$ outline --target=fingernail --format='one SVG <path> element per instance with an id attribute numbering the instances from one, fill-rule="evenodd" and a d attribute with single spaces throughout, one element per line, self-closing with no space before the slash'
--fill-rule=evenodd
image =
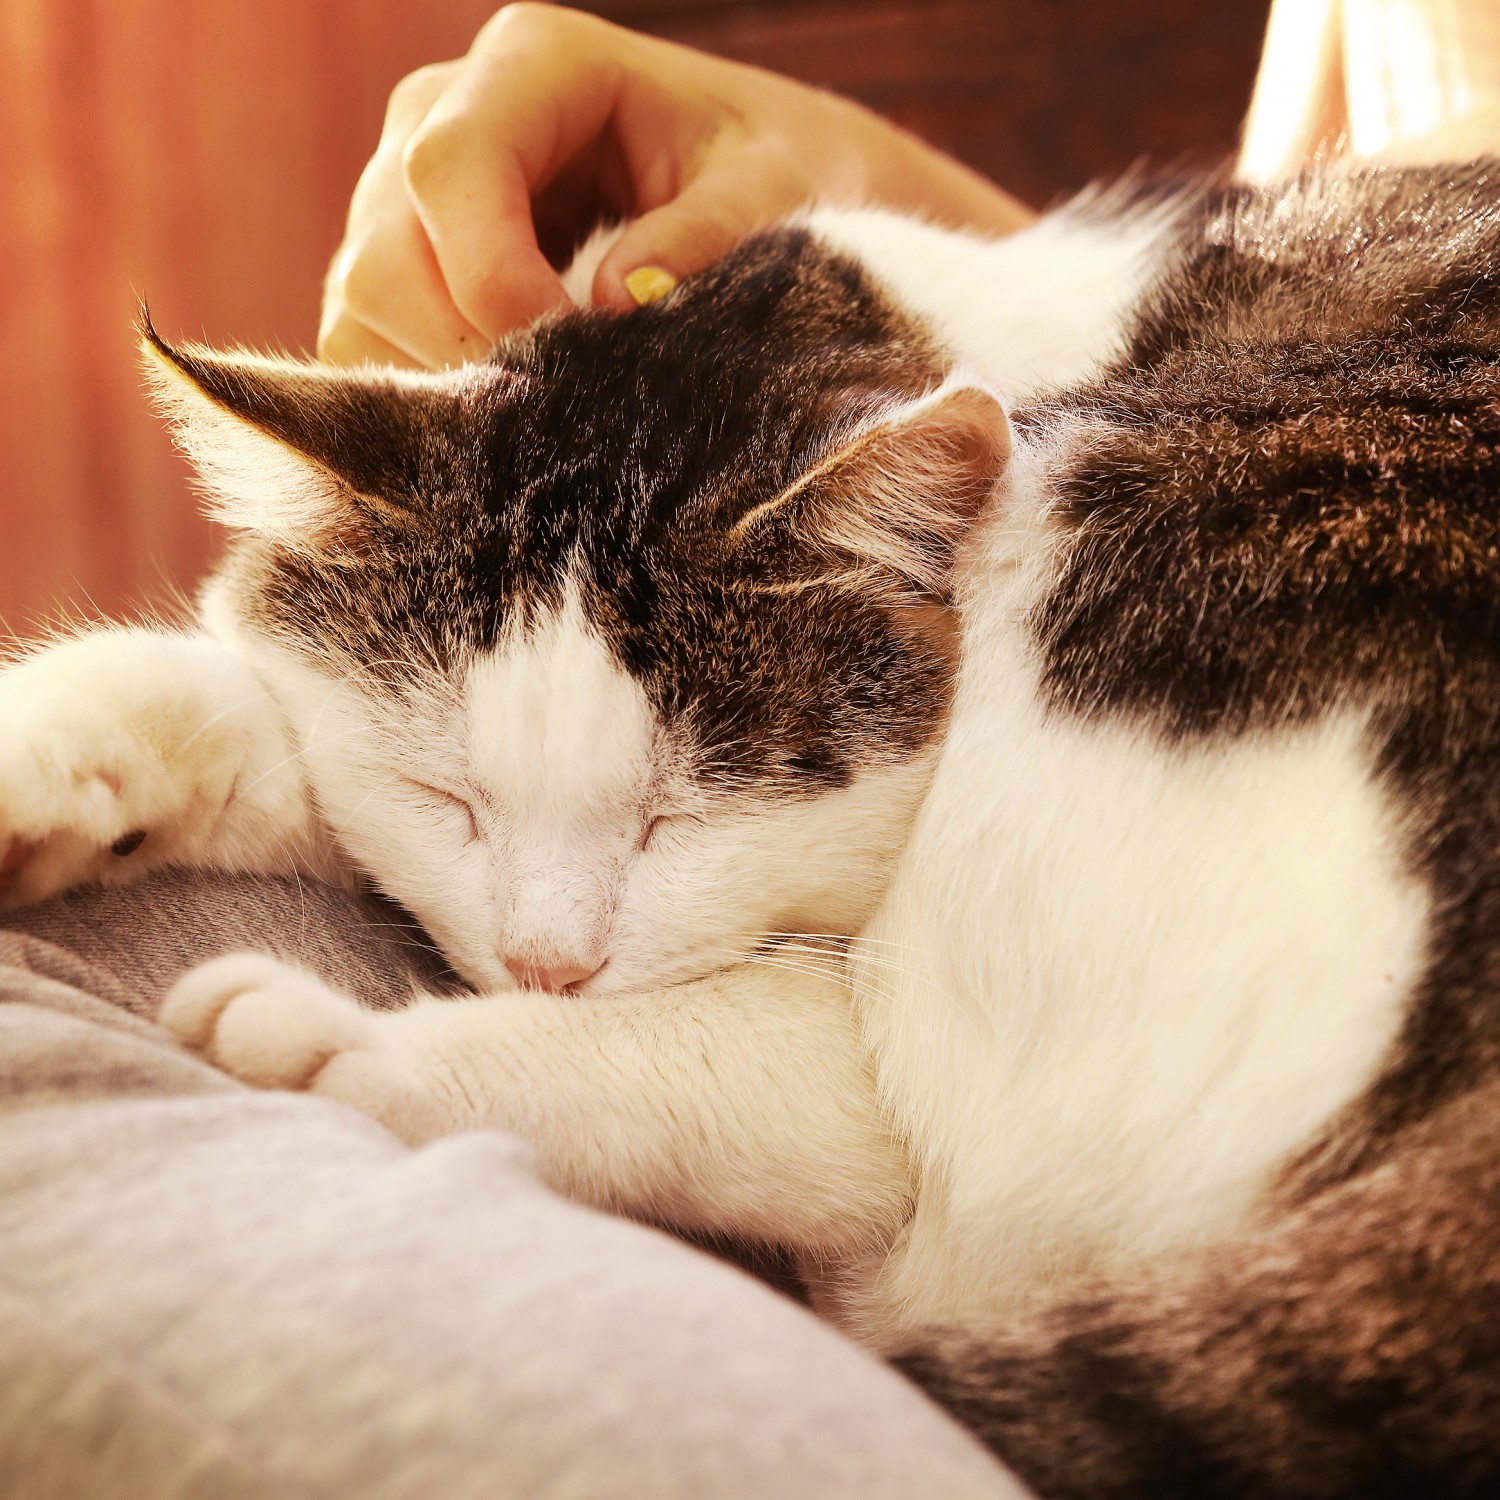
<path id="1" fill-rule="evenodd" d="M 665 297 L 675 289 L 678 283 L 676 278 L 664 268 L 649 265 L 639 267 L 624 277 L 624 286 L 638 306 L 655 302 Z"/>

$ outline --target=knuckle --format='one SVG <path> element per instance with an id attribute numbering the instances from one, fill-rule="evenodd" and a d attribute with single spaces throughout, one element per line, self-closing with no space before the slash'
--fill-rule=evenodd
<path id="1" fill-rule="evenodd" d="M 389 288 L 400 281 L 405 268 L 384 225 L 376 225 L 371 233 L 348 239 L 335 256 L 324 283 L 324 323 L 327 331 L 346 319 L 366 324 L 380 311 L 388 297 Z"/>
<path id="2" fill-rule="evenodd" d="M 498 310 L 504 306 L 512 283 L 503 268 L 495 266 L 492 262 L 471 260 L 460 269 L 461 289 L 466 296 L 485 317 L 487 322 L 493 322 Z"/>
<path id="3" fill-rule="evenodd" d="M 319 330 L 316 347 L 318 358 L 328 363 L 339 365 L 358 362 L 359 326 L 343 312 L 339 311 L 324 319 Z"/>
<path id="4" fill-rule="evenodd" d="M 683 262 L 683 271 L 694 270 L 732 250 L 755 229 L 755 223 L 738 205 L 726 204 L 696 204 L 694 214 L 678 228 L 672 249 Z"/>
<path id="5" fill-rule="evenodd" d="M 401 152 L 401 170 L 408 191 L 420 201 L 422 193 L 438 180 L 462 153 L 466 134 L 462 121 L 428 121 L 412 133 Z"/>
<path id="6" fill-rule="evenodd" d="M 768 196 L 783 201 L 792 200 L 803 201 L 814 186 L 807 169 L 804 156 L 791 141 L 778 138 L 762 142 L 759 164 Z"/>
<path id="7" fill-rule="evenodd" d="M 367 231 L 370 225 L 380 223 L 406 203 L 407 193 L 398 156 L 383 145 L 366 165 L 357 182 L 351 196 L 344 237 L 346 242 Z"/>
<path id="8" fill-rule="evenodd" d="M 428 64 L 403 77 L 392 89 L 385 112 L 385 133 L 405 131 L 418 123 L 456 75 L 457 63 Z"/>
<path id="9" fill-rule="evenodd" d="M 355 258 L 344 268 L 336 291 L 330 301 L 336 302 L 340 310 L 340 321 L 352 320 L 359 323 L 368 323 L 380 310 L 383 288 L 388 285 L 389 277 L 381 274 L 380 269 L 366 260 Z"/>
<path id="10" fill-rule="evenodd" d="M 494 13 L 480 29 L 476 42 L 486 48 L 518 41 L 539 41 L 575 30 L 580 22 L 587 22 L 589 18 L 575 11 L 531 0 L 512 0 Z"/>
<path id="11" fill-rule="evenodd" d="M 322 323 L 324 331 L 330 329 L 351 312 L 347 287 L 353 268 L 352 256 L 346 248 L 341 248 L 334 258 L 325 277 L 322 290 Z"/>

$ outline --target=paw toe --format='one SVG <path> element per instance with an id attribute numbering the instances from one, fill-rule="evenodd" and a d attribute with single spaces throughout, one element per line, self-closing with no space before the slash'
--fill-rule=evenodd
<path id="1" fill-rule="evenodd" d="M 255 988 L 271 974 L 268 965 L 275 962 L 260 955 L 241 954 L 226 956 L 200 965 L 179 979 L 168 993 L 158 1015 L 158 1022 L 189 1046 L 204 1049 L 211 1043 L 221 1013 L 235 996 Z"/>
<path id="2" fill-rule="evenodd" d="M 304 1089 L 335 1055 L 358 1041 L 339 1022 L 338 1014 L 310 1013 L 306 997 L 283 990 L 253 990 L 235 996 L 221 1012 L 206 1054 L 219 1067 L 248 1083 L 261 1088 Z"/>
<path id="3" fill-rule="evenodd" d="M 199 1049 L 220 1068 L 257 1087 L 304 1089 L 336 1054 L 368 1044 L 371 1021 L 354 1001 L 331 990 L 313 975 L 263 955 L 231 955 L 198 968 L 178 982 L 162 1007 L 161 1022 L 181 1040 Z"/>

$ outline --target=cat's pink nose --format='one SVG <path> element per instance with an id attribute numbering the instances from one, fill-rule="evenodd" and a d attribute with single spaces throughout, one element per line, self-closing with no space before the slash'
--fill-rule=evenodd
<path id="1" fill-rule="evenodd" d="M 523 989 L 560 993 L 589 979 L 598 972 L 602 965 L 589 966 L 565 962 L 549 965 L 537 965 L 519 959 L 507 957 L 504 964 Z"/>

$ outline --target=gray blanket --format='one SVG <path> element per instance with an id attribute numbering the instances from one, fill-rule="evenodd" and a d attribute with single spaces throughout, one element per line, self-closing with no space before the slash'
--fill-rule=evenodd
<path id="1" fill-rule="evenodd" d="M 164 874 L 133 890 L 84 892 L 13 917 L 0 935 L 0 1478 L 4 1500 L 231 1500 L 238 1496 L 422 1500 L 593 1497 L 732 1498 L 1016 1497 L 1021 1492 L 974 1443 L 883 1365 L 750 1276 L 652 1230 L 595 1214 L 552 1196 L 529 1173 L 525 1147 L 496 1133 L 470 1133 L 413 1151 L 358 1115 L 318 1099 L 251 1092 L 175 1046 L 152 1022 L 164 986 L 197 959 L 241 947 L 269 949 L 304 962 L 373 1003 L 399 1004 L 415 978 L 433 981 L 441 967 L 397 915 L 373 903 L 286 882 Z"/>

